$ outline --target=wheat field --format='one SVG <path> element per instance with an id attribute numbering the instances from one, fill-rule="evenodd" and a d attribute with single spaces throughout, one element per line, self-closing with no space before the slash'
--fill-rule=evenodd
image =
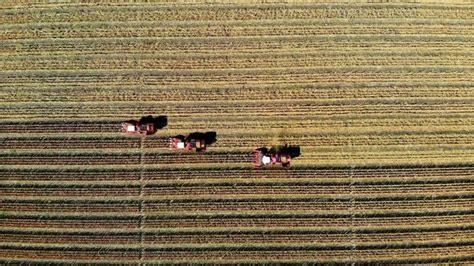
<path id="1" fill-rule="evenodd" d="M 310 1 L 275 2 L 253 1 L 178 1 L 95 4 L 91 3 L 29 3 L 12 0 L 0 5 L 0 263 L 127 263 L 144 265 L 162 263 L 411 263 L 474 262 L 474 4 L 461 1 L 429 1 L 386 3 Z M 255 170 L 252 164 L 252 149 L 285 144 L 299 146 L 301 153 L 288 169 L 273 167 Z M 204 154 L 182 153 L 168 150 L 168 137 L 197 131 L 217 133 L 217 139 Z M 121 133 L 121 121 L 148 116 L 166 116 L 167 124 L 151 137 L 127 136 Z"/>

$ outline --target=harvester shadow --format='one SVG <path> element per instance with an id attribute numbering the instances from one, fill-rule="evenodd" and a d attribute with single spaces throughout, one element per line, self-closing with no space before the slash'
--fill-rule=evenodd
<path id="1" fill-rule="evenodd" d="M 275 153 L 277 152 L 287 154 L 291 156 L 291 158 L 296 158 L 300 156 L 301 155 L 301 151 L 300 146 L 289 145 L 285 144 L 287 145 L 282 145 L 271 148 L 270 151 L 271 153 Z"/>
<path id="2" fill-rule="evenodd" d="M 188 135 L 188 139 L 204 139 L 206 145 L 210 145 L 216 142 L 217 140 L 217 134 L 215 131 L 211 131 L 209 132 L 204 132 L 206 133 L 200 132 L 195 132 L 191 133 Z"/>
<path id="3" fill-rule="evenodd" d="M 269 149 L 265 147 L 260 147 L 262 148 L 258 148 L 253 151 L 260 151 L 264 154 L 267 154 L 269 151 Z M 276 149 L 272 149 L 272 151 L 276 151 Z"/>
<path id="4" fill-rule="evenodd" d="M 138 121 L 142 124 L 149 123 L 153 123 L 155 126 L 156 130 L 162 129 L 163 128 L 167 126 L 168 122 L 167 116 L 160 116 L 154 117 L 150 115 L 148 116 L 144 116 Z"/>

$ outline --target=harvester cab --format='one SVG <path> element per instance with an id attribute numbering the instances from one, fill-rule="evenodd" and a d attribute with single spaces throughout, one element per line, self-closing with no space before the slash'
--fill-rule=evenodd
<path id="1" fill-rule="evenodd" d="M 133 135 L 139 134 L 144 135 L 151 135 L 155 133 L 156 131 L 156 127 L 154 123 L 140 123 L 139 121 L 133 120 L 128 120 L 130 121 L 123 122 L 122 125 L 122 133 Z"/>
<path id="2" fill-rule="evenodd" d="M 254 153 L 254 165 L 256 168 L 260 168 L 265 166 L 274 165 L 280 165 L 283 167 L 289 167 L 291 162 L 291 156 L 290 154 L 279 151 L 270 151 L 269 152 L 267 148 L 259 148 L 254 150 L 253 155 Z"/>
<path id="3" fill-rule="evenodd" d="M 204 139 L 193 138 L 181 136 L 176 136 L 169 139 L 169 143 L 170 149 L 174 150 L 187 151 L 199 152 L 207 150 L 206 149 L 206 143 Z"/>

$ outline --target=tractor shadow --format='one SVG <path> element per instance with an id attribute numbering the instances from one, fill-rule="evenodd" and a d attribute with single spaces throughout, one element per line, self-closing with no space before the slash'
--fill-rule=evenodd
<path id="1" fill-rule="evenodd" d="M 217 140 L 217 133 L 214 131 L 210 131 L 212 132 L 204 132 L 206 133 L 200 132 L 195 132 L 191 133 L 188 135 L 188 139 L 204 139 L 206 145 L 210 145 L 216 142 Z"/>
<path id="2" fill-rule="evenodd" d="M 148 123 L 152 123 L 155 125 L 156 129 L 157 130 L 161 129 L 167 126 L 168 122 L 168 120 L 167 116 L 160 116 L 154 117 L 150 115 L 148 116 L 144 116 L 138 121 L 142 124 Z"/>

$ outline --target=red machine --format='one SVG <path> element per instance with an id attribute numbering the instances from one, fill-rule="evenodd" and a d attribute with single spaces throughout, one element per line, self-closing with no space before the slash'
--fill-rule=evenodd
<path id="1" fill-rule="evenodd" d="M 126 134 L 135 135 L 135 134 L 150 135 L 151 135 L 157 132 L 156 125 L 153 123 L 142 123 L 138 121 L 134 120 L 130 120 L 122 123 L 122 132 Z"/>
<path id="2" fill-rule="evenodd" d="M 281 152 L 270 152 L 265 148 L 261 148 L 259 149 L 255 149 L 254 152 L 254 165 L 257 169 L 258 168 L 269 165 L 280 165 L 283 167 L 290 167 L 291 157 L 289 154 Z"/>
<path id="3" fill-rule="evenodd" d="M 169 139 L 169 141 L 170 149 L 174 150 L 189 151 L 199 152 L 207 150 L 206 149 L 206 143 L 204 139 L 192 138 L 181 136 L 177 136 Z"/>

